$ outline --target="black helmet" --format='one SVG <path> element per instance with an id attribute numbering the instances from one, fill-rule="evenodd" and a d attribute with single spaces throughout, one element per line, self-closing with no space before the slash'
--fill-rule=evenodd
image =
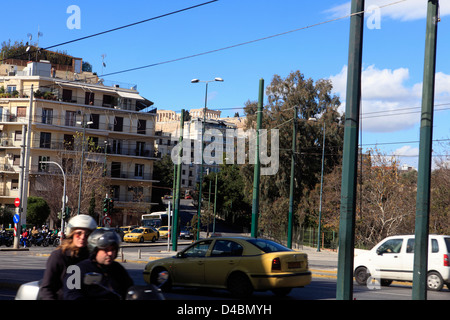
<path id="1" fill-rule="evenodd" d="M 88 240 L 88 248 L 91 253 L 95 252 L 99 249 L 105 249 L 110 246 L 113 245 L 119 248 L 121 240 L 118 234 L 114 230 L 110 229 L 96 229 L 89 235 Z"/>

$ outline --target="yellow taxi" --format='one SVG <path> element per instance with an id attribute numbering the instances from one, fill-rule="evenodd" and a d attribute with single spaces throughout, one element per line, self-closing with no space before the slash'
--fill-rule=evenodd
<path id="1" fill-rule="evenodd" d="M 161 239 L 162 238 L 167 239 L 169 234 L 170 229 L 169 228 L 168 226 L 162 226 L 157 229 L 159 233 Z"/>
<path id="2" fill-rule="evenodd" d="M 173 257 L 155 260 L 148 263 L 143 272 L 145 281 L 150 284 L 156 284 L 159 272 L 168 272 L 169 277 L 162 287 L 163 290 L 168 290 L 173 286 L 208 287 L 212 288 L 227 289 L 235 296 L 239 298 L 249 297 L 254 291 L 262 291 L 271 290 L 274 294 L 282 296 L 288 294 L 292 288 L 308 286 L 311 281 L 311 274 L 308 264 L 307 254 L 293 250 L 273 241 L 260 238 L 232 237 L 216 237 L 197 241 Z"/>
<path id="3" fill-rule="evenodd" d="M 135 225 L 133 226 L 121 226 L 120 228 L 124 234 L 126 234 L 130 232 L 134 229 L 138 227 L 139 226 Z"/>
<path id="4" fill-rule="evenodd" d="M 124 235 L 123 241 L 126 242 L 137 242 L 142 243 L 145 241 L 149 241 L 154 242 L 159 239 L 158 238 L 158 233 L 155 229 L 148 227 L 139 227 L 134 229 L 130 232 Z"/>

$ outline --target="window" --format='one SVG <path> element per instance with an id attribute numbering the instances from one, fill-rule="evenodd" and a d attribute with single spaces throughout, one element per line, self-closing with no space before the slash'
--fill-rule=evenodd
<path id="1" fill-rule="evenodd" d="M 392 239 L 385 241 L 377 250 L 377 254 L 394 253 L 398 253 L 400 252 L 403 241 L 403 239 Z"/>
<path id="2" fill-rule="evenodd" d="M 76 112 L 74 111 L 66 111 L 65 125 L 68 126 L 75 126 L 76 124 Z"/>
<path id="3" fill-rule="evenodd" d="M 94 105 L 94 93 L 92 92 L 86 92 L 85 95 L 85 104 L 88 105 Z"/>
<path id="4" fill-rule="evenodd" d="M 89 128 L 95 129 L 99 129 L 99 114 L 91 114 L 90 117 L 90 121 L 94 122 L 93 123 L 89 125 Z"/>
<path id="5" fill-rule="evenodd" d="M 117 117 L 116 115 L 114 123 L 114 131 L 122 132 L 123 130 L 123 117 Z"/>
<path id="6" fill-rule="evenodd" d="M 211 256 L 219 256 L 223 257 L 236 256 L 242 256 L 243 251 L 243 247 L 239 244 L 233 241 L 225 240 L 217 240 L 215 244 L 211 253 Z"/>
<path id="7" fill-rule="evenodd" d="M 121 149 L 122 141 L 120 140 L 113 140 L 111 151 L 111 153 L 116 154 L 121 154 Z"/>
<path id="8" fill-rule="evenodd" d="M 15 133 L 14 141 L 22 141 L 22 130 L 16 130 Z"/>
<path id="9" fill-rule="evenodd" d="M 140 141 L 136 142 L 136 156 L 144 156 L 145 150 L 145 142 L 138 142 Z"/>
<path id="10" fill-rule="evenodd" d="M 135 164 L 135 177 L 140 177 L 142 178 L 144 174 L 144 165 L 142 164 Z"/>
<path id="11" fill-rule="evenodd" d="M 19 166 L 20 164 L 20 155 L 13 155 L 13 165 Z"/>
<path id="12" fill-rule="evenodd" d="M 49 109 L 45 108 L 42 111 L 42 123 L 47 124 L 52 124 L 53 113 L 53 109 Z"/>
<path id="13" fill-rule="evenodd" d="M 183 252 L 183 256 L 186 257 L 205 257 L 210 245 L 211 245 L 212 241 L 213 240 L 206 240 L 198 243 L 190 247 L 186 250 Z"/>
<path id="14" fill-rule="evenodd" d="M 12 92 L 17 91 L 16 89 L 16 85 L 8 85 L 7 88 L 7 93 L 14 93 Z"/>
<path id="15" fill-rule="evenodd" d="M 40 148 L 51 148 L 51 133 L 45 132 L 41 132 L 40 135 Z"/>
<path id="16" fill-rule="evenodd" d="M 66 134 L 64 134 L 64 149 L 67 150 L 74 150 L 74 135 Z"/>
<path id="17" fill-rule="evenodd" d="M 146 120 L 138 120 L 137 127 L 137 133 L 140 134 L 146 134 Z"/>
<path id="18" fill-rule="evenodd" d="M 110 95 L 103 95 L 103 101 L 102 106 L 106 107 L 110 107 L 110 108 L 116 105 L 117 105 L 117 98 Z"/>
<path id="19" fill-rule="evenodd" d="M 67 89 L 63 89 L 62 98 L 63 101 L 66 102 L 72 102 L 72 90 Z"/>
<path id="20" fill-rule="evenodd" d="M 120 178 L 121 168 L 121 163 L 119 162 L 112 162 L 111 165 L 111 177 Z"/>
<path id="21" fill-rule="evenodd" d="M 17 117 L 26 117 L 26 115 L 27 107 L 17 107 Z"/>
<path id="22" fill-rule="evenodd" d="M 19 188 L 19 183 L 18 181 L 20 180 L 16 179 L 12 179 L 11 182 L 11 190 L 18 190 Z"/>

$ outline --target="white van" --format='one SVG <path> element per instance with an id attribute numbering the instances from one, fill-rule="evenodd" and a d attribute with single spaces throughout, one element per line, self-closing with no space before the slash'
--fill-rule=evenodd
<path id="1" fill-rule="evenodd" d="M 367 285 L 367 280 L 371 278 L 379 280 L 381 285 L 388 286 L 393 280 L 400 281 L 413 281 L 414 252 L 414 235 L 400 235 L 387 237 L 369 251 L 359 254 L 354 257 L 354 274 L 356 282 L 361 285 Z M 450 236 L 440 235 L 429 235 L 428 273 L 427 282 L 428 289 L 438 291 L 442 289 L 445 283 L 450 290 Z"/>

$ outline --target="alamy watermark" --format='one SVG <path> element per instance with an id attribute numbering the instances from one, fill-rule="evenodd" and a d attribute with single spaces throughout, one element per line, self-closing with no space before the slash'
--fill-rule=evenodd
<path id="1" fill-rule="evenodd" d="M 67 28 L 72 30 L 73 29 L 81 29 L 81 10 L 79 6 L 75 5 L 71 5 L 67 7 L 66 13 L 71 15 L 67 18 L 66 24 Z"/>
<path id="2" fill-rule="evenodd" d="M 245 164 L 248 159 L 248 163 L 253 164 L 257 163 L 256 153 L 257 145 L 258 147 L 256 130 L 252 129 L 245 131 L 233 129 L 226 129 L 225 132 L 217 129 L 207 129 L 204 133 L 203 163 L 208 165 L 223 164 L 224 160 L 226 164 Z M 260 175 L 274 175 L 278 172 L 279 166 L 279 129 L 270 129 L 270 151 L 269 153 L 268 133 L 268 129 L 259 129 L 259 151 Z M 183 152 L 181 159 L 182 164 L 202 164 L 202 147 L 200 139 L 191 139 L 184 135 L 182 145 L 178 144 L 172 149 L 171 158 L 174 164 L 178 164 L 180 149 L 181 147 Z"/>

